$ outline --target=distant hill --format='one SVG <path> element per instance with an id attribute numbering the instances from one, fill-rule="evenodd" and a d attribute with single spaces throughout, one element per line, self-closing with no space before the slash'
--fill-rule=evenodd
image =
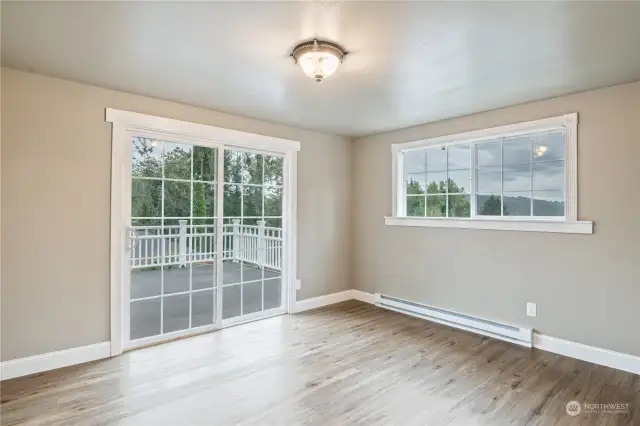
<path id="1" fill-rule="evenodd" d="M 564 202 L 547 200 L 533 199 L 533 209 L 535 216 L 564 216 Z M 512 197 L 505 196 L 504 204 L 505 210 L 505 214 L 511 216 L 526 215 L 530 215 L 530 199 L 522 196 Z M 482 206 L 478 206 L 478 212 L 482 212 Z"/>

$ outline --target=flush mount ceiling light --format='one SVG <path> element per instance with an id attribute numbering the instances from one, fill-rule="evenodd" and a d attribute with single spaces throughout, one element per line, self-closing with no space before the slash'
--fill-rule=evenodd
<path id="1" fill-rule="evenodd" d="M 306 75 L 320 82 L 334 73 L 342 61 L 343 57 L 348 53 L 343 48 L 336 44 L 331 42 L 316 39 L 316 40 L 305 42 L 298 45 L 293 49 L 291 55 Z"/>

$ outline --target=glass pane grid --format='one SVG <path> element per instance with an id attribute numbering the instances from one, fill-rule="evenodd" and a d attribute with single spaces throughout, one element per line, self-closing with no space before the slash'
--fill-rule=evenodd
<path id="1" fill-rule="evenodd" d="M 554 134 L 555 140 L 546 145 L 543 139 L 550 135 L 546 135 L 514 138 L 500 142 L 500 162 L 497 161 L 498 155 L 497 142 L 479 143 L 475 145 L 476 171 L 475 170 L 477 194 L 473 198 L 477 215 L 525 217 L 538 216 L 564 216 L 564 134 Z M 497 180 L 498 170 L 500 174 L 500 181 Z M 489 158 L 489 153 L 493 153 L 493 158 Z"/>
<path id="2" fill-rule="evenodd" d="M 264 280 L 280 279 L 271 267 L 276 267 L 281 263 L 282 241 L 282 199 L 283 195 L 282 178 L 283 158 L 243 152 L 225 151 L 225 158 L 224 198 L 223 233 L 223 320 L 262 311 L 270 303 L 265 303 Z"/>
<path id="3" fill-rule="evenodd" d="M 243 152 L 225 151 L 223 175 L 224 205 L 222 216 L 217 211 L 216 150 L 190 145 L 150 140 L 133 154 L 135 169 L 133 175 L 132 214 L 137 224 L 153 226 L 144 232 L 156 240 L 155 252 L 150 248 L 139 249 L 141 259 L 155 264 L 132 264 L 133 271 L 153 272 L 151 293 L 131 295 L 132 312 L 131 339 L 184 330 L 213 323 L 215 318 L 216 296 L 215 278 L 218 263 L 222 266 L 222 319 L 231 318 L 281 306 L 282 229 L 283 157 Z M 140 324 L 134 324 L 133 318 L 153 318 L 153 327 L 138 330 Z M 223 252 L 217 257 L 217 221 L 223 219 L 221 241 Z M 148 308 L 135 310 L 137 305 Z"/>
<path id="4" fill-rule="evenodd" d="M 207 294 L 215 295 L 216 223 L 216 149 L 149 139 L 133 138 L 132 191 L 132 226 L 136 233 L 137 245 L 131 252 L 140 259 L 132 260 L 131 306 L 147 301 L 149 307 L 152 300 L 156 300 L 159 323 L 152 333 L 136 332 L 150 318 L 143 309 L 130 318 L 131 339 L 188 329 L 193 326 L 193 295 L 200 295 L 198 322 L 204 324 L 214 322 L 213 302 L 202 302 Z M 153 261 L 154 267 L 144 269 L 144 262 Z"/>
<path id="5" fill-rule="evenodd" d="M 422 217 L 469 217 L 471 208 L 471 146 L 468 142 L 446 146 L 427 147 L 423 149 L 403 152 L 403 163 L 406 203 L 405 207 L 407 216 Z"/>

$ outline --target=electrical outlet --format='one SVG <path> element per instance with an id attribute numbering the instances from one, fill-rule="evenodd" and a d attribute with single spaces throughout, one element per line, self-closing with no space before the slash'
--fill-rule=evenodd
<path id="1" fill-rule="evenodd" d="M 536 303 L 528 302 L 526 304 L 526 312 L 527 316 L 536 317 L 537 315 L 537 307 Z"/>
<path id="2" fill-rule="evenodd" d="M 296 281 L 296 290 L 300 290 L 301 288 L 301 281 L 302 280 L 298 279 Z"/>

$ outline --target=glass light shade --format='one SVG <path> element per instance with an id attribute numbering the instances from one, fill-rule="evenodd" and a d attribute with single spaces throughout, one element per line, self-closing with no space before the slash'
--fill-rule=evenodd
<path id="1" fill-rule="evenodd" d="M 340 59 L 331 52 L 310 51 L 301 55 L 298 60 L 299 65 L 305 74 L 317 81 L 321 81 L 325 78 L 335 73 L 340 63 Z"/>

